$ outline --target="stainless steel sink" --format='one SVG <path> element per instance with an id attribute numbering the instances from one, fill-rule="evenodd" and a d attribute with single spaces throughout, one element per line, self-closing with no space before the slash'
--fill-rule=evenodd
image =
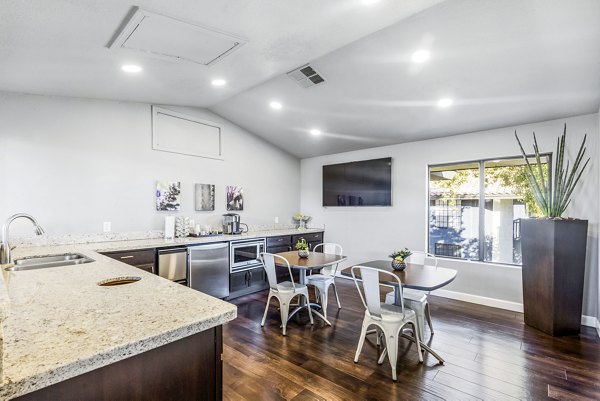
<path id="1" fill-rule="evenodd" d="M 4 269 L 10 271 L 20 271 L 42 269 L 46 268 L 82 264 L 94 262 L 94 260 L 84 255 L 77 253 L 67 253 L 67 254 L 39 256 L 29 257 L 15 260 L 13 266 L 10 266 Z"/>

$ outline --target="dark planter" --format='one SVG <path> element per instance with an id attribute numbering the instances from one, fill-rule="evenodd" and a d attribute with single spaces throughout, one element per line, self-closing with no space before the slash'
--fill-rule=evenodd
<path id="1" fill-rule="evenodd" d="M 580 332 L 582 308 L 588 220 L 579 220 L 521 219 L 522 270 L 524 313 L 525 323 L 546 333 L 554 336 L 575 335 Z"/>

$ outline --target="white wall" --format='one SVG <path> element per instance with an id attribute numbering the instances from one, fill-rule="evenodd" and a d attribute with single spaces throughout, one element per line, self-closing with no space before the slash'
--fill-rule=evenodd
<path id="1" fill-rule="evenodd" d="M 386 258 L 390 251 L 402 247 L 425 250 L 427 234 L 427 165 L 510 156 L 516 156 L 520 154 L 514 135 L 515 128 L 526 148 L 531 149 L 532 131 L 535 131 L 542 151 L 554 151 L 557 137 L 562 133 L 563 123 L 567 123 L 567 141 L 571 146 L 566 150 L 572 159 L 584 134 L 588 134 L 588 154 L 592 159 L 579 187 L 575 192 L 567 216 L 589 219 L 586 285 L 584 297 L 584 314 L 596 316 L 598 304 L 598 223 L 599 217 L 598 114 L 576 117 L 436 139 L 305 159 L 301 161 L 301 212 L 313 216 L 314 223 L 325 224 L 328 241 L 340 242 L 349 256 L 348 265 L 370 260 Z M 321 196 L 322 188 L 322 165 L 327 164 L 393 156 L 393 207 L 372 207 L 322 208 Z M 505 301 L 506 305 L 522 304 L 521 270 L 517 267 L 445 259 L 439 265 L 458 269 L 459 273 L 456 280 L 445 288 L 447 290 Z"/>
<path id="2" fill-rule="evenodd" d="M 30 95 L 0 92 L 0 222 L 13 213 L 25 211 L 35 215 L 48 233 L 56 235 L 101 232 L 103 221 L 111 221 L 113 231 L 162 230 L 165 212 L 155 211 L 155 181 L 159 179 L 182 181 L 182 210 L 175 214 L 193 217 L 199 223 L 220 224 L 220 214 L 225 212 L 225 186 L 233 184 L 244 186 L 245 210 L 241 212 L 242 221 L 253 224 L 271 224 L 276 216 L 283 222 L 291 222 L 291 216 L 299 210 L 299 160 L 212 113 L 204 109 L 166 107 L 223 124 L 224 161 L 214 160 L 151 150 L 151 110 L 148 104 Z M 212 212 L 194 212 L 194 186 L 195 182 L 216 184 L 216 210 Z M 15 234 L 33 234 L 28 222 L 15 223 Z"/>

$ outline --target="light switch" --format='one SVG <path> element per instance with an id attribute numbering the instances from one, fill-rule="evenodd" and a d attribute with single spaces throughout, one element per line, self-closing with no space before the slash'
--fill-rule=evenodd
<path id="1" fill-rule="evenodd" d="M 279 223 L 279 218 L 278 217 L 274 217 L 276 218 L 274 219 L 276 224 Z"/>
<path id="2" fill-rule="evenodd" d="M 111 230 L 111 222 L 104 222 L 103 225 L 103 232 L 110 232 Z"/>

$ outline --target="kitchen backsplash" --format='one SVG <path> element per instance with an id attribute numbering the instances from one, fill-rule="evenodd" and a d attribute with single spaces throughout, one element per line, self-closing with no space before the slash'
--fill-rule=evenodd
<path id="1" fill-rule="evenodd" d="M 57 236 L 49 234 L 45 234 L 41 236 L 22 237 L 11 238 L 11 244 L 19 246 L 34 246 L 65 245 L 116 241 L 137 240 L 152 239 L 163 238 L 163 231 L 155 230 L 157 231 L 115 232 L 82 234 Z M 287 230 L 296 229 L 298 225 L 280 223 L 276 224 L 248 225 L 249 231 L 253 232 L 260 231 L 266 231 Z M 317 225 L 311 225 L 307 228 L 325 229 Z"/>

